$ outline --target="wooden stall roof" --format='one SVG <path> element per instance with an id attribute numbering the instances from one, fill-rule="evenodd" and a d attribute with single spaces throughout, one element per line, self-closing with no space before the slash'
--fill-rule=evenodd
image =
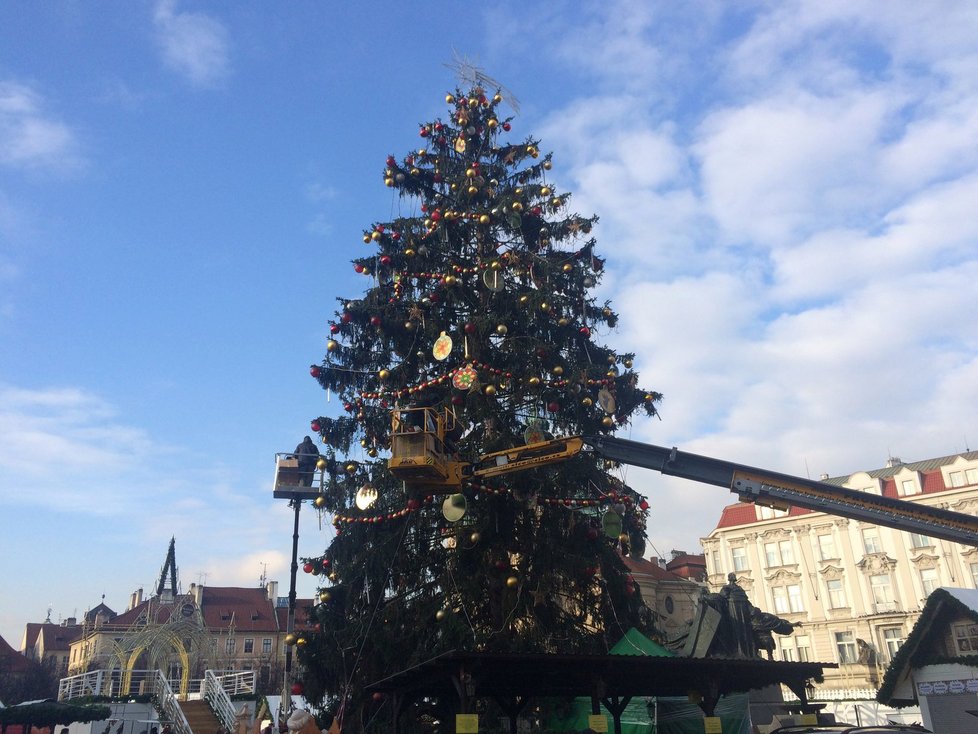
<path id="1" fill-rule="evenodd" d="M 821 682 L 823 668 L 838 666 L 833 663 L 772 661 L 761 659 L 700 658 L 617 655 L 504 654 L 452 651 L 368 685 L 368 690 L 406 695 L 457 695 L 456 683 L 462 674 L 469 675 L 474 697 L 489 696 L 499 698 L 519 697 L 598 696 L 605 697 L 662 696 L 685 696 L 691 691 L 699 691 L 707 695 L 721 695 L 758 689 L 775 684 L 785 684 L 800 697 L 804 696 L 804 685 L 811 679 Z"/>

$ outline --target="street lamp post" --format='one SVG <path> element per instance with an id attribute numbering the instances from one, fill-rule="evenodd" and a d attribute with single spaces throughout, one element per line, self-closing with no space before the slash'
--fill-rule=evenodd
<path id="1" fill-rule="evenodd" d="M 290 480 L 298 478 L 301 483 L 301 475 L 293 472 L 288 473 L 282 472 L 285 467 L 277 460 L 273 497 L 281 499 L 288 499 L 294 510 L 294 517 L 290 573 L 289 600 L 286 628 L 287 637 L 295 635 L 295 616 L 297 597 L 296 585 L 297 579 L 298 557 L 299 520 L 302 501 L 306 499 L 313 500 L 320 494 L 319 490 L 299 483 L 295 484 L 290 481 L 281 481 L 286 475 Z M 294 708 L 291 695 L 293 652 L 294 639 L 293 644 L 287 645 L 285 655 L 285 666 L 280 717 L 291 714 Z"/>

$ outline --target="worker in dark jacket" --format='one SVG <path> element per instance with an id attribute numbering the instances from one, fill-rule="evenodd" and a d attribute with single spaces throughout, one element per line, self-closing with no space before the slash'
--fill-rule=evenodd
<path id="1" fill-rule="evenodd" d="M 313 473 L 319 458 L 319 451 L 313 443 L 310 436 L 306 436 L 303 440 L 296 448 L 294 453 L 298 461 L 298 466 L 300 477 L 300 483 L 304 486 L 310 486 L 312 483 Z"/>

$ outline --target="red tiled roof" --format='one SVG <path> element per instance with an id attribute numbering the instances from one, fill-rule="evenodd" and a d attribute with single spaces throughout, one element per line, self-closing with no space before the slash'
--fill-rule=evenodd
<path id="1" fill-rule="evenodd" d="M 26 672 L 30 665 L 28 659 L 15 650 L 1 635 L 0 638 L 0 659 L 4 660 L 4 668 L 11 673 L 21 673 Z"/>
<path id="2" fill-rule="evenodd" d="M 645 559 L 635 559 L 627 556 L 622 559 L 627 567 L 634 573 L 647 575 L 657 580 L 686 580 L 676 574 L 661 567 L 657 564 Z"/>
<path id="3" fill-rule="evenodd" d="M 255 631 L 271 632 L 278 630 L 273 602 L 268 599 L 265 589 L 256 587 L 202 587 L 201 607 L 206 627 L 228 627 L 233 623 L 235 630 L 240 632 Z"/>
<path id="4" fill-rule="evenodd" d="M 293 629 L 302 630 L 309 630 L 313 628 L 314 623 L 309 622 L 310 611 L 314 605 L 313 599 L 296 599 L 295 624 Z M 288 606 L 275 608 L 279 624 L 279 629 L 283 631 L 287 630 L 287 626 Z"/>
<path id="5" fill-rule="evenodd" d="M 70 626 L 66 626 L 44 623 L 40 631 L 39 639 L 43 638 L 43 647 L 45 653 L 56 651 L 63 651 L 67 652 L 70 648 L 70 644 L 79 638 L 82 632 L 82 627 L 77 625 Z"/>

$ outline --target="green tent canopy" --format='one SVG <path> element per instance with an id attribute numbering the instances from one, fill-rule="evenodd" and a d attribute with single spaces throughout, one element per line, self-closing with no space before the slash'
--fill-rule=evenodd
<path id="1" fill-rule="evenodd" d="M 621 716 L 621 734 L 704 734 L 703 710 L 683 697 L 636 697 L 629 702 Z M 732 694 L 720 698 L 714 710 L 716 716 L 720 718 L 723 734 L 750 734 L 749 699 L 747 694 Z M 570 702 L 569 706 L 551 719 L 547 730 L 557 732 L 582 732 L 588 730 L 588 718 L 591 712 L 591 699 L 584 697 L 579 697 Z M 645 636 L 635 628 L 631 628 L 610 650 L 610 654 L 661 657 L 676 657 L 675 653 Z M 610 731 L 612 716 L 602 705 L 601 710 L 607 716 Z"/>

